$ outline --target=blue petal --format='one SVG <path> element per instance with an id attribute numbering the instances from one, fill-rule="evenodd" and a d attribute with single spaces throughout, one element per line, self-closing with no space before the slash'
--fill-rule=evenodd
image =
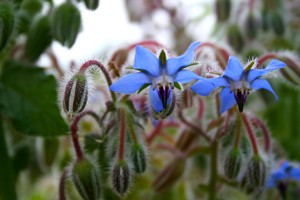
<path id="1" fill-rule="evenodd" d="M 288 176 L 283 170 L 279 169 L 280 170 L 277 170 L 271 173 L 267 182 L 267 186 L 268 188 L 272 188 L 277 187 L 277 183 L 280 181 L 286 180 L 288 177 Z"/>
<path id="2" fill-rule="evenodd" d="M 138 70 L 145 71 L 151 75 L 151 76 L 155 77 L 160 75 L 160 62 L 158 58 L 150 51 L 149 50 L 138 45 L 137 47 L 136 45 L 136 52 L 134 61 L 133 68 Z"/>
<path id="3" fill-rule="evenodd" d="M 155 111 L 156 112 L 161 112 L 159 111 L 163 110 L 163 106 L 160 98 L 156 89 L 153 90 L 152 84 L 149 89 L 149 96 L 152 107 Z"/>
<path id="4" fill-rule="evenodd" d="M 226 111 L 232 107 L 236 104 L 236 101 L 234 97 L 234 93 L 230 91 L 230 88 L 228 87 L 224 87 L 220 94 L 221 107 L 220 105 L 220 113 L 222 113 Z"/>
<path id="5" fill-rule="evenodd" d="M 175 58 L 171 58 L 167 60 L 167 71 L 168 75 L 173 76 L 176 72 L 182 68 L 186 67 L 187 66 L 193 62 L 194 58 L 194 51 L 200 44 L 200 42 L 192 42 L 188 48 L 185 53 L 180 56 Z"/>
<path id="6" fill-rule="evenodd" d="M 180 71 L 176 74 L 175 80 L 174 78 L 174 82 L 185 83 L 187 83 L 193 80 L 198 79 L 201 77 L 199 76 L 193 72 L 188 70 L 182 70 Z"/>
<path id="7" fill-rule="evenodd" d="M 263 79 L 255 79 L 250 85 L 252 89 L 258 90 L 260 89 L 264 89 L 269 91 L 273 94 L 276 99 L 277 100 L 278 100 L 278 96 L 276 94 L 267 80 Z"/>
<path id="8" fill-rule="evenodd" d="M 223 86 L 229 86 L 229 85 L 225 78 L 219 77 L 221 78 L 214 78 L 206 79 L 202 78 L 198 81 L 191 87 L 192 91 L 193 91 L 198 94 L 204 96 L 208 96 L 212 91 L 213 90 L 218 87 Z"/>
<path id="9" fill-rule="evenodd" d="M 126 75 L 121 78 L 110 86 L 110 90 L 112 91 L 121 93 L 126 94 L 130 94 L 135 92 L 141 88 L 144 84 L 153 82 L 151 80 L 146 74 L 140 72 L 138 73 L 134 73 Z"/>
<path id="10" fill-rule="evenodd" d="M 290 178 L 295 181 L 299 182 L 300 180 L 300 169 L 295 167 L 296 168 L 292 168 L 289 172 Z"/>
<path id="11" fill-rule="evenodd" d="M 252 82 L 253 80 L 262 76 L 270 72 L 271 71 L 276 70 L 282 68 L 286 66 L 286 64 L 278 60 L 272 60 L 269 64 L 265 69 L 253 69 L 249 70 L 248 74 L 247 75 L 247 80 L 248 82 Z"/>
<path id="12" fill-rule="evenodd" d="M 230 56 L 228 62 L 228 64 L 223 75 L 229 78 L 234 81 L 238 81 L 241 80 L 244 70 L 244 69 L 240 62 L 236 57 L 232 56 Z"/>

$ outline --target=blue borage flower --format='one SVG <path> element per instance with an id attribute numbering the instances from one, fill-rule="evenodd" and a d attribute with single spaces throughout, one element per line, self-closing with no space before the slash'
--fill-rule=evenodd
<path id="1" fill-rule="evenodd" d="M 245 69 L 236 57 L 230 55 L 228 62 L 228 64 L 224 72 L 220 77 L 216 78 L 203 79 L 199 79 L 191 88 L 194 92 L 200 95 L 206 96 L 210 94 L 212 90 L 218 87 L 223 87 L 223 88 L 220 94 L 220 99 L 221 103 L 220 110 L 220 114 L 226 111 L 232 107 L 237 103 L 240 112 L 242 112 L 247 97 L 251 89 L 255 90 L 264 89 L 269 91 L 275 96 L 276 100 L 278 99 L 277 95 L 273 90 L 269 82 L 262 77 L 268 73 L 274 70 L 279 69 L 285 66 L 285 63 L 278 60 L 272 60 L 269 64 L 265 69 L 255 69 L 257 63 L 255 60 L 247 63 Z"/>
<path id="2" fill-rule="evenodd" d="M 153 109 L 156 113 L 160 112 L 166 108 L 172 102 L 174 85 L 176 86 L 176 83 L 187 83 L 195 79 L 199 79 L 199 76 L 192 72 L 184 69 L 186 67 L 192 64 L 194 57 L 194 51 L 200 44 L 200 42 L 192 42 L 188 48 L 185 53 L 178 57 L 172 58 L 167 59 L 165 50 L 162 50 L 159 55 L 159 58 L 147 49 L 140 46 L 136 46 L 136 52 L 133 67 L 133 69 L 140 71 L 140 72 L 129 74 L 124 76 L 110 86 L 110 90 L 121 93 L 126 94 L 131 94 L 150 85 L 149 94 L 150 101 Z"/>
<path id="3" fill-rule="evenodd" d="M 280 182 L 286 182 L 291 181 L 300 183 L 300 168 L 292 166 L 289 162 L 285 161 L 283 162 L 282 162 L 280 167 L 277 169 L 271 172 L 266 185 L 267 188 L 272 188 L 277 187 Z"/>

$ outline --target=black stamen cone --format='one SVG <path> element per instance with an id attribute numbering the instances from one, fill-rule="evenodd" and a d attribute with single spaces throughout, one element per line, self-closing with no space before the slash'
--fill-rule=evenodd
<path id="1" fill-rule="evenodd" d="M 237 90 L 239 91 L 235 92 L 234 96 L 238 106 L 239 112 L 243 112 L 243 110 L 247 95 L 246 97 L 246 95 L 241 92 L 243 91 Z"/>
<path id="2" fill-rule="evenodd" d="M 158 93 L 160 98 L 162 102 L 162 103 L 164 110 L 167 106 L 167 104 L 170 92 L 169 94 L 169 88 L 167 87 L 163 88 L 165 87 L 159 87 Z"/>

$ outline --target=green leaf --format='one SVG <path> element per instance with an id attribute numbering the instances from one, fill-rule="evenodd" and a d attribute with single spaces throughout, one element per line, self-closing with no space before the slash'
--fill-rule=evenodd
<path id="1" fill-rule="evenodd" d="M 62 4 L 58 7 L 56 9 L 54 12 L 52 20 L 52 26 L 54 38 L 62 44 L 68 47 L 72 47 L 76 40 L 78 34 L 80 30 L 81 22 L 81 16 L 79 11 L 77 7 L 71 3 L 67 2 Z"/>
<path id="2" fill-rule="evenodd" d="M 11 3 L 5 1 L 0 3 L 0 52 L 6 47 L 9 42 L 14 30 L 15 24 L 15 18 L 14 14 L 15 12 Z"/>
<path id="3" fill-rule="evenodd" d="M 137 93 L 138 93 L 138 94 L 150 85 L 152 84 L 147 83 L 145 84 L 141 87 Z"/>
<path id="4" fill-rule="evenodd" d="M 15 200 L 17 199 L 16 195 L 15 184 L 15 177 L 13 171 L 12 163 L 8 153 L 7 147 L 4 130 L 2 122 L 3 122 L 1 114 L 0 115 L 0 156 L 1 160 L 0 171 L 0 199 Z"/>
<path id="5" fill-rule="evenodd" d="M 181 90 L 181 87 L 179 83 L 178 82 L 174 82 L 174 85 L 177 89 Z"/>
<path id="6" fill-rule="evenodd" d="M 68 130 L 66 124 L 60 114 L 57 103 L 57 94 L 56 89 L 57 87 L 55 79 L 53 76 L 45 74 L 43 69 L 22 64 L 15 61 L 9 61 L 4 64 L 3 70 L 0 79 L 0 105 L 1 113 L 11 118 L 15 129 L 25 134 L 39 136 L 56 136 L 66 134 Z"/>
<path id="7" fill-rule="evenodd" d="M 28 36 L 25 48 L 25 52 L 30 61 L 36 61 L 40 56 L 50 45 L 52 41 L 52 37 L 50 24 L 49 17 L 47 16 L 42 16 L 34 22 L 31 28 L 28 33 Z"/>

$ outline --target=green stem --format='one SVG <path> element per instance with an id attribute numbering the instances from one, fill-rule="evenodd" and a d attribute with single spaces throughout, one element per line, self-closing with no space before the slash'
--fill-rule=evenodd
<path id="1" fill-rule="evenodd" d="M 216 193 L 217 193 L 216 189 L 216 185 L 218 177 L 217 163 L 218 149 L 218 141 L 214 140 L 213 140 L 211 144 L 211 164 L 210 169 L 211 169 L 210 173 L 209 190 L 209 200 L 215 200 L 216 198 Z"/>
<path id="2" fill-rule="evenodd" d="M 138 144 L 138 141 L 135 130 L 134 129 L 132 116 L 128 114 L 127 117 L 128 121 L 127 121 L 128 123 L 129 131 L 132 139 L 134 143 L 134 144 Z"/>
<path id="3" fill-rule="evenodd" d="M 254 134 L 250 124 L 248 120 L 246 115 L 242 113 L 241 112 L 241 116 L 247 131 L 252 147 L 252 152 L 253 150 L 254 155 L 259 155 L 259 151 L 255 136 L 255 134 Z"/>
<path id="4" fill-rule="evenodd" d="M 3 122 L 1 114 L 0 115 L 0 156 L 1 160 L 0 169 L 0 199 L 15 200 L 17 199 L 15 184 L 16 179 L 15 178 L 13 171 L 12 163 L 8 153 L 5 135 L 3 126 Z"/>

